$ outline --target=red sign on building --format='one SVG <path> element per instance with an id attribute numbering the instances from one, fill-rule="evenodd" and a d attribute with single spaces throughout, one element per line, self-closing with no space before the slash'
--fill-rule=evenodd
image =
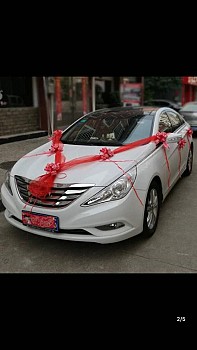
<path id="1" fill-rule="evenodd" d="M 183 77 L 182 80 L 183 84 L 188 84 L 197 86 L 197 77 Z"/>
<path id="2" fill-rule="evenodd" d="M 197 93 L 197 77 L 182 77 L 182 105 L 183 105 L 188 102 L 193 101 L 196 99 Z"/>
<path id="3" fill-rule="evenodd" d="M 123 103 L 125 105 L 140 106 L 142 102 L 142 84 L 140 83 L 124 83 L 120 84 L 120 90 L 121 100 Z"/>

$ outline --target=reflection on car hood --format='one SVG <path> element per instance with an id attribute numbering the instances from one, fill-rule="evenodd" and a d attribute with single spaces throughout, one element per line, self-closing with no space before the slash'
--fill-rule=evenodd
<path id="1" fill-rule="evenodd" d="M 127 171 L 151 153 L 155 148 L 155 144 L 152 142 L 149 144 L 137 147 L 131 150 L 123 152 L 113 156 L 109 161 L 97 161 L 85 164 L 78 165 L 65 171 L 57 176 L 55 180 L 56 183 L 87 183 L 94 184 L 97 186 L 106 186 L 124 173 L 113 161 L 121 161 L 117 164 L 125 171 Z M 25 177 L 29 179 L 34 179 L 46 173 L 44 169 L 47 163 L 52 163 L 56 160 L 54 155 L 36 155 L 49 150 L 51 143 L 48 143 L 28 153 L 28 157 L 21 158 L 14 166 L 11 173 L 12 176 L 17 175 Z M 66 158 L 66 162 L 79 157 L 95 155 L 100 154 L 100 150 L 103 146 L 93 146 L 71 145 L 65 144 L 63 152 Z M 112 150 L 118 147 L 108 147 Z"/>

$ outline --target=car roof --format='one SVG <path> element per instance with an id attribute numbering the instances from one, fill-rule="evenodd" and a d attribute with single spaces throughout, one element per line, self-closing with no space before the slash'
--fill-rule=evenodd
<path id="1" fill-rule="evenodd" d="M 143 112 L 149 112 L 156 111 L 162 107 L 150 106 L 127 106 L 123 107 L 115 107 L 100 109 L 93 111 L 87 114 L 97 115 L 99 113 L 116 112 L 130 111 L 138 113 L 143 110 Z"/>
<path id="2" fill-rule="evenodd" d="M 155 101 L 159 102 L 159 101 L 163 102 L 167 102 L 175 104 L 178 104 L 176 102 L 168 99 L 150 99 L 145 101 Z"/>

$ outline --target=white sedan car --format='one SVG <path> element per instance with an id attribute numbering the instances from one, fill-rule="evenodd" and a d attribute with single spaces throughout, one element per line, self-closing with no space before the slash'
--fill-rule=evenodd
<path id="1" fill-rule="evenodd" d="M 38 235 L 65 240 L 104 243 L 112 243 L 127 239 L 140 233 L 145 237 L 151 237 L 156 230 L 161 204 L 177 181 L 183 175 L 190 175 L 192 170 L 193 154 L 192 132 L 189 125 L 179 113 L 169 108 L 139 107 L 121 107 L 98 110 L 83 116 L 63 131 L 56 130 L 49 142 L 27 154 L 18 161 L 7 175 L 1 189 L 2 201 L 5 208 L 5 217 L 9 223 L 22 230 Z"/>

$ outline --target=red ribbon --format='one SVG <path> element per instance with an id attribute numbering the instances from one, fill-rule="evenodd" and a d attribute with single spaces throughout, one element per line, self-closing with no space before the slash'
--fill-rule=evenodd
<path id="1" fill-rule="evenodd" d="M 185 147 L 186 141 L 183 139 L 181 139 L 178 143 L 179 158 L 179 176 L 180 178 L 180 174 L 181 162 L 181 149 L 183 149 L 184 145 Z"/>
<path id="2" fill-rule="evenodd" d="M 163 145 L 164 147 L 169 149 L 169 146 L 166 141 L 167 137 L 168 134 L 164 132 L 158 132 L 156 135 L 156 139 L 155 143 L 157 144 L 159 143 L 163 143 Z"/>
<path id="3" fill-rule="evenodd" d="M 125 172 L 123 168 L 117 164 L 119 161 L 113 161 L 108 158 L 113 157 L 114 153 L 114 152 L 110 150 L 112 149 L 103 148 L 99 151 L 102 153 L 101 158 L 104 160 L 108 160 L 108 161 L 113 163 L 122 171 L 124 175 L 126 175 L 133 188 L 134 192 L 141 204 L 143 207 L 143 204 L 138 194 L 130 177 L 127 172 Z M 127 160 L 123 161 L 120 161 L 121 162 L 125 162 L 130 161 L 132 160 Z"/>
<path id="4" fill-rule="evenodd" d="M 99 151 L 102 153 L 101 157 L 103 160 L 110 159 L 108 158 L 113 157 L 114 153 L 114 152 L 110 150 L 112 149 L 107 149 L 106 147 L 104 148 L 103 148 Z"/>
<path id="5" fill-rule="evenodd" d="M 193 133 L 193 131 L 190 127 L 187 131 L 187 133 L 186 133 L 189 146 L 189 150 L 191 147 L 191 143 L 189 139 L 192 135 Z"/>
<path id="6" fill-rule="evenodd" d="M 48 139 L 52 141 L 51 149 L 50 147 L 49 151 L 43 152 L 39 154 L 29 155 L 27 155 L 23 156 L 23 158 L 36 156 L 43 155 L 49 155 L 49 156 L 57 153 L 58 151 L 61 152 L 63 151 L 64 146 L 62 142 L 60 140 L 61 137 L 63 132 L 62 130 L 55 130 L 52 137 L 48 137 L 50 138 Z"/>
<path id="7" fill-rule="evenodd" d="M 134 142 L 124 146 L 119 147 L 114 150 L 113 151 L 107 148 L 103 148 L 100 150 L 101 154 L 92 156 L 79 157 L 67 162 L 65 157 L 62 153 L 63 149 L 63 145 L 60 139 L 62 135 L 62 130 L 56 130 L 51 138 L 52 145 L 49 151 L 50 154 L 55 154 L 55 163 L 48 163 L 44 169 L 47 173 L 31 181 L 28 187 L 29 192 L 37 199 L 43 199 L 50 193 L 54 183 L 56 177 L 59 173 L 63 171 L 71 168 L 78 165 L 89 163 L 96 161 L 107 161 L 114 162 L 119 169 L 125 174 L 127 173 L 118 165 L 118 161 L 111 161 L 110 158 L 117 154 L 137 147 L 143 145 L 147 144 L 151 142 L 159 143 L 163 143 L 164 149 L 164 153 L 169 174 L 170 178 L 170 171 L 169 164 L 166 153 L 166 148 L 170 147 L 166 143 L 167 134 L 163 132 L 161 133 L 159 132 L 155 135 Z M 132 182 L 133 189 L 137 197 L 141 203 L 143 205 L 134 187 Z M 41 154 L 48 154 L 48 152 L 45 152 Z M 168 183 L 169 186 L 169 180 Z"/>

